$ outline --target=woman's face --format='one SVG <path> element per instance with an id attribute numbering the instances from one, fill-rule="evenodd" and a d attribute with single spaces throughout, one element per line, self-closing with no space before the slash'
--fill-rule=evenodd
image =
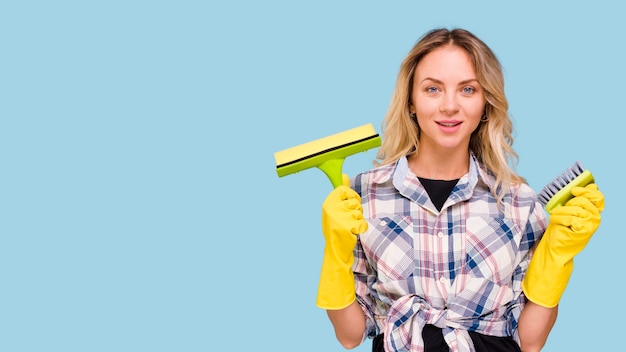
<path id="1" fill-rule="evenodd" d="M 420 149 L 444 151 L 451 151 L 468 150 L 471 134 L 478 126 L 485 109 L 485 98 L 469 56 L 466 51 L 457 46 L 449 45 L 436 49 L 424 56 L 415 69 L 410 111 L 416 114 L 420 130 Z"/>

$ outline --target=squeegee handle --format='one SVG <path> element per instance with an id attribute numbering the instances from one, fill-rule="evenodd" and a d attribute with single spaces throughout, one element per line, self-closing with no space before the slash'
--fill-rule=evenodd
<path id="1" fill-rule="evenodd" d="M 328 160 L 317 166 L 321 170 L 324 172 L 332 184 L 335 189 L 343 184 L 342 175 L 342 166 L 344 161 L 343 157 L 338 159 L 332 159 Z"/>

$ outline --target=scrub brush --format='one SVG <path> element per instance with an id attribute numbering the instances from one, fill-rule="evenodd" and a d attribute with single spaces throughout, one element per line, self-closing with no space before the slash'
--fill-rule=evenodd
<path id="1" fill-rule="evenodd" d="M 538 200 L 545 208 L 549 212 L 556 207 L 564 205 L 568 200 L 572 198 L 571 189 L 574 187 L 583 187 L 594 182 L 594 178 L 589 170 L 585 170 L 580 161 L 577 161 L 560 175 L 553 179 L 553 181 L 546 185 L 538 195 Z"/>

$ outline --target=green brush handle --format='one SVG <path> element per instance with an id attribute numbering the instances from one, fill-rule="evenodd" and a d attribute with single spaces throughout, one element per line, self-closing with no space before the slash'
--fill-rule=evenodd
<path id="1" fill-rule="evenodd" d="M 324 172 L 332 184 L 335 189 L 343 184 L 342 175 L 342 166 L 345 159 L 343 158 L 339 158 L 337 159 L 332 159 L 328 160 L 317 166 L 321 170 Z"/>
<path id="2" fill-rule="evenodd" d="M 573 197 L 571 193 L 571 189 L 575 187 L 584 187 L 594 182 L 594 178 L 590 171 L 586 170 L 575 178 L 564 187 L 555 194 L 548 202 L 544 208 L 549 212 L 556 207 L 565 205 L 566 202 Z"/>

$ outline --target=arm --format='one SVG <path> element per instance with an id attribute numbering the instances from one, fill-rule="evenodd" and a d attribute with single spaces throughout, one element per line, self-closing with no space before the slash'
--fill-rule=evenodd
<path id="1" fill-rule="evenodd" d="M 584 187 L 573 187 L 571 193 L 575 196 L 564 205 L 554 208 L 550 213 L 550 222 L 543 235 L 532 258 L 522 284 L 525 295 L 530 301 L 547 308 L 556 307 L 566 287 L 573 270 L 575 256 L 583 250 L 592 236 L 600 225 L 601 219 L 600 214 L 604 208 L 604 197 L 595 183 Z"/>
<path id="2" fill-rule="evenodd" d="M 322 229 L 325 239 L 325 245 L 316 303 L 319 308 L 325 309 L 334 328 L 338 340 L 346 348 L 354 348 L 361 343 L 366 327 L 365 315 L 356 299 L 355 277 L 352 268 L 355 259 L 354 252 L 357 241 L 357 236 L 367 230 L 367 223 L 364 219 L 360 196 L 348 186 L 349 180 L 344 174 L 344 184 L 334 189 L 327 197 L 322 206 Z"/>
<path id="3" fill-rule="evenodd" d="M 328 317 L 333 325 L 337 339 L 341 343 L 344 348 L 349 349 L 356 347 L 361 343 L 366 327 L 366 321 L 362 310 L 358 303 L 355 301 L 350 305 L 344 309 L 336 310 L 327 310 Z"/>
<path id="4" fill-rule="evenodd" d="M 528 300 L 521 313 L 519 321 L 518 330 L 522 352 L 531 352 L 540 351 L 545 344 L 549 334 L 557 318 L 558 306 L 551 308 L 547 308 L 534 303 Z"/>
<path id="5" fill-rule="evenodd" d="M 522 352 L 539 351 L 544 345 L 557 317 L 558 304 L 567 284 L 573 269 L 573 259 L 585 246 L 600 224 L 601 219 L 600 214 L 604 207 L 604 197 L 595 184 L 584 187 L 574 187 L 571 192 L 575 196 L 565 204 L 552 210 L 550 214 L 550 222 L 538 244 L 522 282 L 523 291 L 528 300 L 521 313 L 518 326 L 518 330 Z"/>

